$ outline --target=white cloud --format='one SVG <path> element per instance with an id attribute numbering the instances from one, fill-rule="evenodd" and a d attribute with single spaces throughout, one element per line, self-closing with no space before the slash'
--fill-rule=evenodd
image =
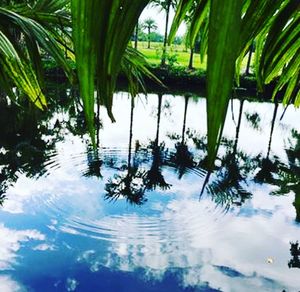
<path id="1" fill-rule="evenodd" d="M 4 270 L 11 269 L 16 262 L 17 257 L 17 253 L 20 249 L 23 243 L 32 240 L 36 240 L 40 241 L 45 240 L 45 236 L 36 230 L 15 230 L 6 228 L 3 224 L 0 223 L 0 239 L 1 237 L 0 246 L 0 270 Z"/>
<path id="2" fill-rule="evenodd" d="M 45 243 L 43 243 L 38 245 L 34 247 L 33 246 L 33 250 L 44 251 L 52 251 L 56 249 L 54 245 L 50 245 Z"/>
<path id="3" fill-rule="evenodd" d="M 11 279 L 9 276 L 5 275 L 4 276 L 0 276 L 0 291 L 3 292 L 25 292 L 26 290 L 24 287 L 17 282 Z"/>

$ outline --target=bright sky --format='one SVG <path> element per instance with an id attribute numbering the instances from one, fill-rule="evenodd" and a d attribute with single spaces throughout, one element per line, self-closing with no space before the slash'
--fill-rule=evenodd
<path id="1" fill-rule="evenodd" d="M 154 19 L 158 27 L 158 32 L 163 35 L 164 34 L 165 26 L 165 19 L 166 15 L 164 11 L 160 11 L 160 9 L 151 7 L 147 6 L 149 7 L 146 7 L 141 16 L 139 20 L 141 22 L 143 22 L 146 18 L 150 18 L 149 17 Z M 183 23 L 179 28 L 177 35 L 184 35 L 186 28 L 186 27 Z M 171 26 L 171 25 L 174 15 L 175 14 L 173 10 L 170 13 L 169 30 Z"/>

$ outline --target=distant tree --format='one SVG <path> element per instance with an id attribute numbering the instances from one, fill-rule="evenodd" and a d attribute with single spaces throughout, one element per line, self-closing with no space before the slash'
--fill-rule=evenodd
<path id="1" fill-rule="evenodd" d="M 163 40 L 163 36 L 160 34 L 156 32 L 152 32 L 150 37 L 153 42 L 162 42 Z"/>
<path id="2" fill-rule="evenodd" d="M 134 48 L 137 49 L 138 47 L 139 34 L 140 30 L 140 24 L 138 21 L 135 28 L 134 41 Z"/>
<path id="3" fill-rule="evenodd" d="M 151 18 L 147 18 L 143 23 L 142 27 L 147 30 L 148 36 L 148 49 L 150 49 L 151 35 L 151 31 L 156 30 L 157 28 L 157 26 L 155 20 Z"/>
<path id="4" fill-rule="evenodd" d="M 161 62 L 161 66 L 165 66 L 166 62 L 166 50 L 168 34 L 168 30 L 169 18 L 170 10 L 172 7 L 175 8 L 177 4 L 177 0 L 153 0 L 153 5 L 158 7 L 162 10 L 164 10 L 166 14 L 165 29 L 163 47 L 163 52 Z"/>

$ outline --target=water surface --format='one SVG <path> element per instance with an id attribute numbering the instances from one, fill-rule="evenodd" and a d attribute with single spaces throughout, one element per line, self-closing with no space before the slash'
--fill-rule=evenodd
<path id="1" fill-rule="evenodd" d="M 283 107 L 268 103 L 234 100 L 229 109 L 221 147 L 216 163 L 217 168 L 210 176 L 205 169 L 206 145 L 206 126 L 205 99 L 200 97 L 149 94 L 147 98 L 142 94 L 135 100 L 134 109 L 127 93 L 116 93 L 114 112 L 118 123 L 112 124 L 102 107 L 98 113 L 101 123 L 96 123 L 98 150 L 93 149 L 86 131 L 81 108 L 71 102 L 72 91 L 63 89 L 51 90 L 52 103 L 48 112 L 33 115 L 12 105 L 1 104 L 0 123 L 7 125 L 0 136 L 0 170 L 2 207 L 0 213 L 0 291 L 256 291 L 300 291 L 300 263 L 297 242 L 300 238 L 300 139 L 299 110 L 289 107 L 281 121 Z"/>

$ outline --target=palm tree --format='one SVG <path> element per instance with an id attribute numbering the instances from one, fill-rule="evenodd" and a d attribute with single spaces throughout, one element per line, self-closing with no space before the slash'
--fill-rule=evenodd
<path id="1" fill-rule="evenodd" d="M 156 30 L 157 28 L 157 26 L 155 20 L 151 18 L 148 18 L 143 22 L 142 27 L 147 30 L 148 36 L 148 49 L 150 49 L 151 33 L 152 30 Z"/>
<path id="2" fill-rule="evenodd" d="M 163 46 L 163 51 L 161 61 L 161 65 L 162 67 L 166 65 L 166 50 L 168 35 L 169 18 L 170 10 L 171 8 L 175 8 L 177 4 L 177 0 L 154 0 L 152 1 L 154 6 L 158 6 L 161 10 L 164 10 L 166 14 L 165 27 L 164 39 Z"/>

